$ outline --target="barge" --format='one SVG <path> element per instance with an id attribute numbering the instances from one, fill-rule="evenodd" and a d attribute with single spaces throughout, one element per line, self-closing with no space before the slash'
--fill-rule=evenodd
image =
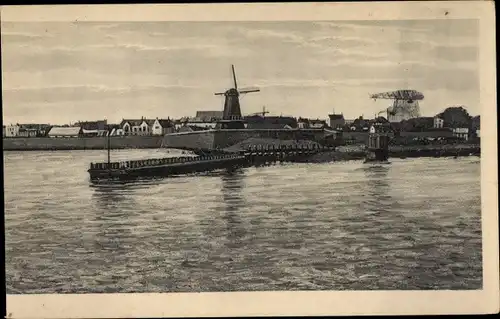
<path id="1" fill-rule="evenodd" d="M 88 172 L 92 181 L 99 180 L 122 179 L 130 179 L 146 177 L 165 177 L 200 172 L 207 172 L 222 169 L 242 167 L 247 165 L 248 161 L 246 156 L 238 154 L 228 154 L 217 156 L 199 156 L 195 157 L 187 156 L 169 158 L 138 160 L 102 163 L 91 163 Z"/>

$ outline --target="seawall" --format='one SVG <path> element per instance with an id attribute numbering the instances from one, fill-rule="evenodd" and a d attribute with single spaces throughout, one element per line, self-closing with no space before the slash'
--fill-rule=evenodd
<path id="1" fill-rule="evenodd" d="M 173 148 L 211 150 L 226 148 L 251 138 L 257 138 L 283 140 L 308 140 L 320 142 L 325 140 L 325 132 L 321 129 L 243 129 L 239 130 L 235 129 L 227 130 L 220 130 L 198 131 L 192 132 L 174 133 L 165 135 L 163 142 L 165 147 Z"/>
<path id="2" fill-rule="evenodd" d="M 3 151 L 29 151 L 52 150 L 92 150 L 97 149 L 101 150 L 107 148 L 107 137 L 89 137 L 67 138 L 56 138 L 43 137 L 39 138 L 3 138 Z M 110 149 L 141 149 L 160 148 L 162 144 L 163 136 L 112 136 L 110 139 Z"/>

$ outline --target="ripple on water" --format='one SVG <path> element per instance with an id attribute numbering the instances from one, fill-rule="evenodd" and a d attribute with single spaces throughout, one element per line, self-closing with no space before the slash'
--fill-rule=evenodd
<path id="1" fill-rule="evenodd" d="M 6 278 L 8 293 L 162 292 L 179 291 L 398 289 L 481 289 L 482 275 L 479 161 L 440 159 L 393 160 L 391 166 L 367 166 L 358 161 L 317 165 L 291 164 L 248 169 L 232 174 L 218 174 L 95 186 L 89 185 L 86 169 L 90 162 L 105 160 L 101 151 L 4 153 L 5 191 Z M 134 151 L 113 151 L 112 157 L 123 159 L 166 156 L 164 152 L 138 150 Z"/>

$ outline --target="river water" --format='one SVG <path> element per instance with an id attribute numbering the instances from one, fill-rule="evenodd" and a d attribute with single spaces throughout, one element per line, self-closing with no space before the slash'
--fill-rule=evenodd
<path id="1" fill-rule="evenodd" d="M 236 173 L 181 177 L 131 184 L 91 186 L 86 170 L 91 161 L 104 161 L 107 155 L 102 151 L 60 151 L 56 152 L 4 152 L 6 267 L 7 293 L 174 292 L 282 290 L 477 289 L 482 288 L 482 268 L 480 206 L 480 163 L 478 157 L 393 159 L 391 165 L 375 166 L 356 161 L 321 164 L 290 164 L 246 169 Z M 170 156 L 166 150 L 123 150 L 111 152 L 113 159 L 133 159 Z"/>

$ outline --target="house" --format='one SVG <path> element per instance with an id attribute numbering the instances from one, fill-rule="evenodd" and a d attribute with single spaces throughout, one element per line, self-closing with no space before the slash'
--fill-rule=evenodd
<path id="1" fill-rule="evenodd" d="M 309 120 L 309 127 L 312 128 L 320 129 L 327 128 L 328 126 L 327 122 L 323 120 L 316 119 L 314 120 Z"/>
<path id="2" fill-rule="evenodd" d="M 305 129 L 309 128 L 309 120 L 305 118 L 300 118 L 299 116 L 299 119 L 297 121 L 297 127 L 300 129 Z"/>
<path id="3" fill-rule="evenodd" d="M 77 126 L 72 126 L 74 127 L 52 127 L 47 135 L 51 138 L 70 137 L 77 137 L 82 136 L 83 130 L 81 127 Z"/>
<path id="4" fill-rule="evenodd" d="M 433 127 L 436 128 L 443 128 L 444 126 L 444 119 L 439 116 L 436 116 L 432 119 L 434 120 L 434 124 Z"/>
<path id="5" fill-rule="evenodd" d="M 453 133 L 453 137 L 459 138 L 464 140 L 467 141 L 469 136 L 469 128 L 465 128 L 461 127 L 463 128 L 454 128 L 452 129 Z"/>
<path id="6" fill-rule="evenodd" d="M 220 120 L 222 120 L 223 116 L 223 111 L 197 111 L 195 117 L 197 121 L 204 122 L 212 122 Z"/>
<path id="7" fill-rule="evenodd" d="M 479 138 L 480 138 L 480 129 L 478 129 L 480 128 L 476 129 L 476 137 Z"/>
<path id="8" fill-rule="evenodd" d="M 174 123 L 169 119 L 160 119 L 156 118 L 152 126 L 151 131 L 152 135 L 164 135 L 169 133 L 173 133 L 175 130 Z"/>
<path id="9" fill-rule="evenodd" d="M 46 136 L 51 126 L 48 124 L 16 124 L 5 127 L 5 137 L 41 137 Z"/>
<path id="10" fill-rule="evenodd" d="M 97 121 L 79 121 L 73 126 L 78 126 L 82 127 L 82 129 L 86 130 L 90 130 L 103 131 L 107 129 L 107 120 L 99 120 Z"/>
<path id="11" fill-rule="evenodd" d="M 82 121 L 77 122 L 74 126 L 78 126 L 82 128 L 82 135 L 85 136 L 89 137 L 102 136 L 106 136 L 108 133 L 107 124 L 107 120 L 100 120 L 96 121 L 86 121 L 82 122 Z"/>
<path id="12" fill-rule="evenodd" d="M 330 124 L 328 125 L 332 128 L 337 129 L 343 128 L 345 126 L 346 122 L 344 117 L 343 114 L 329 114 L 329 120 Z"/>
<path id="13" fill-rule="evenodd" d="M 123 130 L 124 135 L 152 135 L 152 128 L 156 120 L 142 118 L 140 119 L 123 119 L 120 124 L 120 126 Z"/>
<path id="14" fill-rule="evenodd" d="M 20 125 L 19 124 L 11 125 L 13 124 L 6 126 L 6 131 L 4 136 L 7 137 L 15 137 L 19 136 Z"/>
<path id="15" fill-rule="evenodd" d="M 38 133 L 38 131 L 36 128 L 32 128 L 24 127 L 21 125 L 19 129 L 18 137 L 37 137 Z"/>
<path id="16" fill-rule="evenodd" d="M 370 121 L 363 118 L 363 116 L 360 116 L 360 117 L 356 119 L 349 124 L 349 127 L 350 131 L 364 132 L 368 132 L 371 125 Z"/>
<path id="17" fill-rule="evenodd" d="M 251 129 L 292 129 L 298 127 L 297 121 L 294 117 L 278 116 L 267 116 L 254 115 L 245 117 L 246 124 L 246 128 Z"/>
<path id="18" fill-rule="evenodd" d="M 375 122 L 370 126 L 369 130 L 369 134 L 383 134 L 392 137 L 394 137 L 394 132 L 391 126 L 391 122 Z"/>

